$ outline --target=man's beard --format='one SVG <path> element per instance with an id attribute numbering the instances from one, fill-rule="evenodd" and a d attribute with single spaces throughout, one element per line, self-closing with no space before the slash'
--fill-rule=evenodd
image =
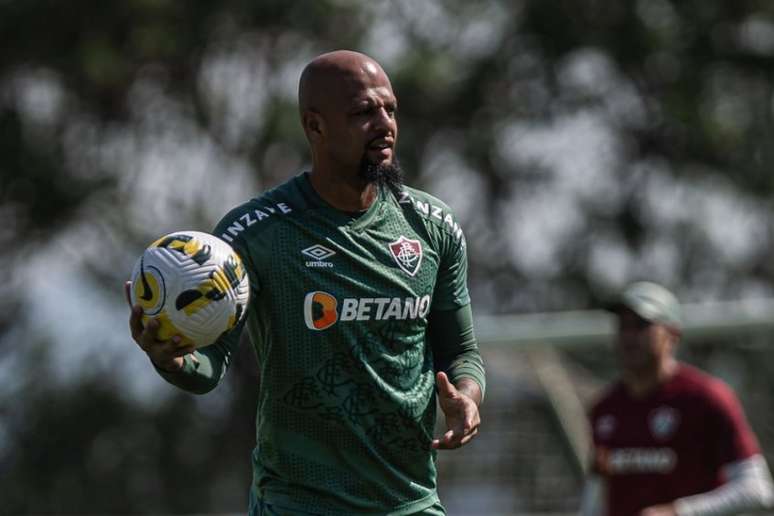
<path id="1" fill-rule="evenodd" d="M 369 161 L 365 155 L 360 161 L 359 172 L 359 176 L 367 182 L 387 187 L 393 191 L 397 191 L 401 189 L 404 177 L 403 172 L 396 158 L 393 158 L 392 162 L 385 164 L 384 163 L 376 164 Z"/>

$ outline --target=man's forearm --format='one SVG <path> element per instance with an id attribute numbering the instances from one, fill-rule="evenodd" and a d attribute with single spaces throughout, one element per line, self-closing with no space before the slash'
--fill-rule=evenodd
<path id="1" fill-rule="evenodd" d="M 199 349 L 184 357 L 183 367 L 177 371 L 171 371 L 165 370 L 154 364 L 157 372 L 168 382 L 184 390 L 197 394 L 204 394 L 212 390 L 219 382 L 225 374 L 230 362 L 231 356 L 236 346 L 232 339 L 238 340 L 237 334 L 211 345 Z"/>
<path id="2" fill-rule="evenodd" d="M 735 514 L 748 511 L 770 508 L 774 502 L 774 495 L 770 473 L 764 458 L 760 455 L 756 455 L 747 459 L 730 465 L 724 468 L 728 481 L 717 489 L 693 496 L 679 499 L 674 502 L 675 510 L 679 516 L 715 516 Z"/>
<path id="3" fill-rule="evenodd" d="M 154 364 L 156 371 L 169 383 L 189 392 L 197 394 L 205 394 L 214 388 L 218 383 L 221 375 L 215 372 L 223 367 L 218 366 L 217 358 L 214 365 L 212 359 L 198 351 L 185 356 L 183 367 L 177 371 L 170 371 L 162 369 Z"/>
<path id="4" fill-rule="evenodd" d="M 477 404 L 482 400 L 485 394 L 486 385 L 485 370 L 473 329 L 471 306 L 467 305 L 456 310 L 431 313 L 430 324 L 430 341 L 433 348 L 436 370 L 446 372 L 450 380 L 458 389 L 467 381 L 471 381 L 477 384 L 478 398 Z M 475 395 L 475 389 L 470 393 Z"/>
<path id="5" fill-rule="evenodd" d="M 603 508 L 604 498 L 605 482 L 603 478 L 593 473 L 587 477 L 582 494 L 579 516 L 602 516 L 604 513 Z"/>

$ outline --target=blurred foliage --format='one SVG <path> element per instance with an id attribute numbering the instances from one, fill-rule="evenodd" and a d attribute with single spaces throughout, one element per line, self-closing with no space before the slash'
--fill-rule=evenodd
<path id="1" fill-rule="evenodd" d="M 159 205 L 170 205 L 177 217 L 168 224 L 206 227 L 240 199 L 216 194 L 238 179 L 236 170 L 249 169 L 244 188 L 262 189 L 280 182 L 309 161 L 297 118 L 294 83 L 301 66 L 315 54 L 338 48 L 361 49 L 383 62 L 399 98 L 401 133 L 399 154 L 411 184 L 435 190 L 461 176 L 464 186 L 446 188 L 471 205 L 461 214 L 469 239 L 471 289 L 478 306 L 490 311 L 539 310 L 592 306 L 619 282 L 638 272 L 656 274 L 682 292 L 730 297 L 773 290 L 771 199 L 773 192 L 774 4 L 760 0 L 630 0 L 412 1 L 186 2 L 147 0 L 65 2 L 34 0 L 0 2 L 0 210 L 6 222 L 0 230 L 0 263 L 11 271 L 55 239 L 90 231 L 105 245 L 73 264 L 108 291 L 123 281 L 131 255 L 163 231 L 150 223 Z M 2 403 L 23 403 L 23 410 L 1 409 L 0 504 L 13 512 L 200 512 L 244 509 L 244 499 L 203 498 L 213 478 L 227 478 L 237 468 L 236 492 L 247 485 L 254 382 L 247 358 L 227 380 L 235 385 L 227 420 L 212 422 L 182 393 L 153 408 L 126 400 L 106 375 L 61 388 L 45 383 L 43 362 L 25 361 L 21 401 L 0 390 Z M 728 220 L 678 214 L 666 224 L 656 202 L 681 188 L 689 193 L 700 186 L 732 194 L 763 223 L 736 255 L 711 235 Z M 553 147 L 565 137 L 557 129 L 581 119 L 610 137 L 609 149 L 590 150 L 599 159 L 589 168 L 579 162 L 571 212 L 553 164 L 573 147 Z M 0 305 L 0 330 L 8 336 L 22 313 L 35 313 L 24 298 L 20 275 L 13 275 Z M 173 184 L 194 187 L 209 205 L 186 196 L 148 199 L 148 185 L 177 169 Z M 200 176 L 189 161 L 156 164 L 154 156 L 205 149 L 209 157 Z M 0 341 L 2 353 L 35 353 L 58 343 L 26 341 L 23 327 L 19 350 L 6 338 Z M 632 263 L 611 280 L 596 253 L 609 247 L 614 262 Z M 642 269 L 637 259 L 659 244 L 667 265 Z M 522 257 L 541 247 L 552 233 L 551 248 L 530 263 Z M 549 223 L 518 239 L 510 233 L 533 222 Z M 604 168 L 614 188 L 594 182 L 594 167 Z M 548 134 L 531 145 L 543 153 L 521 147 L 533 132 Z M 551 227 L 553 219 L 573 223 L 568 234 Z M 589 134 L 581 123 L 568 144 Z M 729 235 L 743 232 L 745 219 Z"/>
<path id="2" fill-rule="evenodd" d="M 233 385 L 235 395 L 216 416 L 194 402 L 194 397 L 180 393 L 160 403 L 140 404 L 120 394 L 120 389 L 106 378 L 91 378 L 65 387 L 53 388 L 44 384 L 32 385 L 25 389 L 23 405 L 2 415 L 16 420 L 5 437 L 14 445 L 3 461 L 1 502 L 5 514 L 119 513 L 123 514 L 138 513 L 161 514 L 206 512 L 210 510 L 245 510 L 251 470 L 249 460 L 250 442 L 254 442 L 254 427 L 250 422 L 255 413 L 255 364 L 248 347 L 244 345 L 228 381 Z"/>

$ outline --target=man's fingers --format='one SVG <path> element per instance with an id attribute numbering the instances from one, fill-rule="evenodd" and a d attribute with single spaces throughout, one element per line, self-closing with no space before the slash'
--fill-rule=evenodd
<path id="1" fill-rule="evenodd" d="M 455 449 L 461 446 L 460 439 L 454 439 L 453 441 L 447 442 L 443 440 L 437 440 L 433 441 L 433 448 L 438 449 L 446 450 L 451 449 Z"/>
<path id="2" fill-rule="evenodd" d="M 436 439 L 432 441 L 432 447 L 435 449 L 451 449 L 454 447 L 442 439 Z"/>
<path id="3" fill-rule="evenodd" d="M 448 440 L 438 440 L 438 444 L 437 449 L 456 449 L 466 444 L 472 440 L 478 433 L 478 429 L 474 429 L 474 430 L 468 433 L 464 434 L 455 434 L 453 438 Z"/>
<path id="4" fill-rule="evenodd" d="M 190 346 L 176 347 L 171 353 L 172 356 L 179 357 L 184 356 L 191 353 L 196 349 L 193 345 L 188 345 Z"/>
<path id="5" fill-rule="evenodd" d="M 157 335 L 161 324 L 155 319 L 151 319 L 145 326 L 138 342 L 141 348 L 147 352 L 149 349 L 158 344 Z"/>
<path id="6" fill-rule="evenodd" d="M 452 385 L 447 376 L 444 372 L 438 372 L 436 375 L 436 383 L 440 394 L 446 397 L 453 397 L 456 392 L 456 388 Z"/>
<path id="7" fill-rule="evenodd" d="M 465 434 L 467 434 L 473 431 L 477 431 L 480 425 L 480 418 L 477 413 L 473 417 L 469 417 L 469 419 L 466 419 L 463 429 Z"/>
<path id="8" fill-rule="evenodd" d="M 437 439 L 434 439 L 431 443 L 433 448 L 440 449 L 448 449 L 451 444 L 455 438 L 455 432 L 453 429 L 449 429 L 444 435 Z"/>
<path id="9" fill-rule="evenodd" d="M 432 441 L 432 447 L 436 449 L 453 449 L 458 448 L 461 444 L 461 440 L 463 436 L 462 432 L 453 430 L 449 430 L 440 438 Z"/>
<path id="10" fill-rule="evenodd" d="M 152 362 L 160 369 L 171 372 L 180 370 L 184 365 L 183 356 L 190 355 L 195 362 L 195 355 L 190 354 L 195 350 L 193 344 L 181 345 L 176 341 L 171 339 L 166 341 L 157 341 L 149 348 L 145 351 Z"/>
<path id="11" fill-rule="evenodd" d="M 194 345 L 184 345 L 182 346 L 172 340 L 167 341 L 155 341 L 153 348 L 153 355 L 165 358 L 181 357 L 194 351 Z"/>
<path id="12" fill-rule="evenodd" d="M 456 449 L 466 444 L 476 436 L 479 432 L 480 420 L 474 418 L 465 422 L 465 425 L 448 430 L 444 435 L 437 439 L 434 439 L 431 443 L 432 447 L 436 449 Z"/>
<path id="13" fill-rule="evenodd" d="M 462 446 L 466 444 L 475 437 L 478 433 L 478 428 L 475 428 L 475 429 L 463 437 L 460 441 L 460 446 Z"/>
<path id="14" fill-rule="evenodd" d="M 180 357 L 193 353 L 195 346 L 189 341 L 177 335 L 168 340 L 161 341 L 157 339 L 161 324 L 157 319 L 151 319 L 144 326 L 142 321 L 143 311 L 141 306 L 135 305 L 132 309 L 129 323 L 132 337 L 155 364 L 161 364 L 161 368 L 171 370 L 168 364 L 179 363 Z"/>
<path id="15" fill-rule="evenodd" d="M 439 389 L 447 389 L 450 385 L 450 381 L 449 383 L 448 377 L 445 372 L 437 372 L 436 377 L 436 382 Z"/>
<path id="16" fill-rule="evenodd" d="M 139 306 L 132 307 L 129 325 L 130 325 L 130 329 L 133 339 L 139 343 L 141 337 L 144 329 L 142 322 L 142 308 Z"/>
<path id="17" fill-rule="evenodd" d="M 192 353 L 195 349 L 195 345 L 190 341 L 186 340 L 180 336 L 176 335 L 168 340 L 163 340 L 152 339 L 151 343 L 147 351 L 152 352 L 154 356 L 158 356 L 164 358 L 180 357 Z M 149 328 L 151 325 L 149 322 Z"/>
<path id="18" fill-rule="evenodd" d="M 146 325 L 145 330 L 145 337 L 149 337 L 155 340 L 161 325 L 157 319 L 150 319 Z"/>

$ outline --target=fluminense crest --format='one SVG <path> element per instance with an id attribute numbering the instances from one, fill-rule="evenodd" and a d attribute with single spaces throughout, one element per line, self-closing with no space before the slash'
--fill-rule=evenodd
<path id="1" fill-rule="evenodd" d="M 392 255 L 396 262 L 402 270 L 411 276 L 415 276 L 420 267 L 422 259 L 422 247 L 420 241 L 409 239 L 402 235 L 397 240 L 389 244 L 389 248 Z"/>

